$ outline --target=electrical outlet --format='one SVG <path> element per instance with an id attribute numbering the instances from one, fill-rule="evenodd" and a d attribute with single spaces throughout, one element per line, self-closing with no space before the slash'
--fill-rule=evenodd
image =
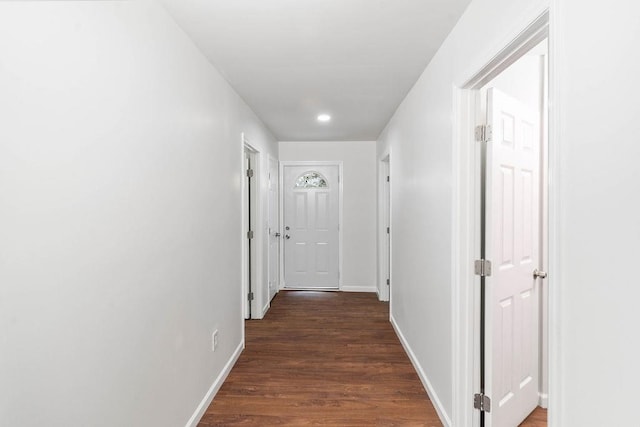
<path id="1" fill-rule="evenodd" d="M 212 351 L 216 351 L 218 344 L 218 330 L 215 330 L 212 334 Z"/>

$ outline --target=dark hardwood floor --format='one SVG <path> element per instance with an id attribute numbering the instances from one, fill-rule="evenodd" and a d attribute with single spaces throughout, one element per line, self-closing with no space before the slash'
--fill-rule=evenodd
<path id="1" fill-rule="evenodd" d="M 527 417 L 523 423 L 521 423 L 519 427 L 547 427 L 547 410 L 539 407 Z"/>
<path id="2" fill-rule="evenodd" d="M 302 426 L 441 426 L 439 419 L 415 371 L 389 323 L 388 304 L 379 302 L 374 294 L 319 292 L 280 292 L 273 302 L 270 310 L 263 321 L 246 321 L 246 348 L 198 426 L 270 426 L 277 425 Z M 535 422 L 522 424 L 528 427 L 540 427 L 545 425 Z"/>

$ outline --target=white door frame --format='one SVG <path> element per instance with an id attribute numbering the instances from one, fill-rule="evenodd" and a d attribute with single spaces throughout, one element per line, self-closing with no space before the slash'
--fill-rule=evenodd
<path id="1" fill-rule="evenodd" d="M 552 179 L 557 176 L 557 112 L 552 110 L 553 100 L 557 98 L 553 57 L 555 52 L 553 26 L 550 22 L 549 10 L 545 9 L 524 28 L 491 59 L 464 83 L 454 89 L 454 106 L 453 183 L 454 193 L 452 210 L 454 214 L 452 256 L 452 317 L 453 391 L 452 425 L 463 427 L 475 427 L 479 425 L 480 412 L 473 409 L 473 395 L 478 392 L 477 375 L 479 364 L 478 322 L 480 297 L 478 276 L 474 276 L 473 261 L 479 257 L 480 239 L 480 144 L 475 143 L 474 127 L 480 121 L 476 117 L 476 106 L 479 89 L 545 38 L 549 39 L 550 68 L 549 73 L 549 168 L 548 194 L 549 256 L 547 287 L 549 291 L 549 324 L 554 324 L 559 315 L 555 301 L 557 295 L 555 278 L 559 274 L 557 268 L 557 213 L 558 209 L 557 184 Z M 558 385 L 553 381 L 561 376 L 554 370 L 559 355 L 557 334 L 554 328 L 549 328 L 549 395 L 550 399 L 549 426 L 557 425 L 554 416 L 554 393 L 558 393 Z"/>
<path id="2" fill-rule="evenodd" d="M 271 237 L 268 233 L 279 233 L 280 235 L 279 239 L 282 237 L 281 228 L 280 197 L 280 167 L 278 159 L 268 156 L 268 170 L 269 182 L 268 203 L 268 209 L 267 218 L 268 222 L 267 249 L 267 283 L 270 279 L 271 275 L 271 258 L 272 254 L 270 249 Z M 271 229 L 271 193 L 270 195 L 271 186 L 275 181 L 278 185 L 276 199 L 277 212 L 277 221 L 278 225 L 275 229 Z M 281 254 L 280 249 L 282 246 L 282 240 L 279 240 L 278 248 L 278 265 L 276 274 L 275 293 L 279 291 L 281 284 L 282 271 L 280 267 L 281 264 L 280 259 Z M 279 176 L 275 178 L 271 176 L 271 165 L 272 161 L 278 163 L 277 171 Z M 270 301 L 275 294 L 272 297 L 270 288 L 267 286 L 269 304 L 270 306 Z"/>
<path id="3" fill-rule="evenodd" d="M 390 285 L 387 284 L 387 278 L 391 283 L 391 234 L 387 235 L 386 227 L 391 225 L 391 180 L 387 183 L 387 177 L 391 177 L 391 169 L 390 156 L 389 152 L 385 152 L 379 159 L 378 164 L 378 230 L 377 234 L 378 248 L 378 281 L 377 290 L 379 301 L 390 301 Z"/>
<path id="4" fill-rule="evenodd" d="M 316 166 L 338 166 L 338 171 L 339 182 L 338 189 L 339 192 L 338 197 L 339 204 L 338 211 L 338 258 L 339 280 L 338 290 L 342 290 L 343 282 L 343 277 L 342 273 L 343 269 L 343 202 L 343 161 L 280 161 L 280 168 L 279 172 L 280 178 L 280 190 L 279 194 L 280 202 L 280 230 L 281 236 L 285 236 L 284 229 L 284 197 L 286 189 L 284 185 L 284 170 L 285 166 L 305 166 L 309 167 Z M 280 276 L 280 290 L 284 289 L 284 245 L 280 244 L 280 270 L 282 274 Z"/>
<path id="5" fill-rule="evenodd" d="M 262 284 L 261 270 L 263 235 L 261 226 L 262 220 L 262 205 L 260 152 L 250 144 L 242 132 L 241 137 L 242 156 L 241 175 L 242 179 L 241 204 L 242 219 L 241 246 L 242 250 L 241 259 L 242 277 L 241 295 L 243 319 L 247 317 L 246 301 L 248 296 L 249 280 L 254 297 L 250 304 L 250 319 L 261 319 L 265 313 L 259 303 L 262 299 Z M 247 248 L 248 242 L 246 225 L 247 201 L 250 196 L 251 206 L 251 216 L 249 220 L 250 228 L 253 232 L 253 237 L 250 247 L 251 251 L 250 258 L 251 264 L 248 269 Z M 251 179 L 250 194 L 247 194 L 245 156 L 248 152 L 254 173 Z M 250 270 L 250 277 L 246 274 Z"/>

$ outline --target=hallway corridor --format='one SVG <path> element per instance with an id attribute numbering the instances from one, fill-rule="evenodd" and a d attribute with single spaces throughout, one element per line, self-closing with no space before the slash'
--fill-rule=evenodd
<path id="1" fill-rule="evenodd" d="M 278 425 L 301 426 L 442 426 L 415 371 L 389 323 L 388 303 L 379 302 L 373 293 L 313 292 L 282 291 L 276 296 L 268 313 L 263 320 L 246 322 L 246 348 L 198 426 L 269 426 Z M 534 427 L 546 426 L 546 411 L 539 409 L 521 426 Z"/>
<path id="2" fill-rule="evenodd" d="M 311 425 L 334 426 L 395 426 L 400 425 L 441 426 L 440 421 L 388 320 L 388 304 L 379 302 L 373 293 L 311 292 L 280 292 L 273 301 L 271 309 L 263 320 L 246 322 L 246 348 L 200 423 L 200 427 L 211 426 L 249 425 L 258 426 L 283 425 L 300 426 Z"/>

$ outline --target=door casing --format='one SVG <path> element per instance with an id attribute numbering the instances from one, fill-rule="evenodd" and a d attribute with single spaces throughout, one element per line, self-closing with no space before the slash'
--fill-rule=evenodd
<path id="1" fill-rule="evenodd" d="M 262 300 L 262 282 L 259 268 L 262 252 L 263 235 L 259 226 L 261 222 L 261 205 L 260 152 L 252 146 L 242 133 L 241 135 L 242 145 L 242 164 L 241 168 L 242 186 L 241 208 L 242 218 L 241 246 L 242 250 L 241 259 L 242 270 L 241 275 L 242 280 L 241 295 L 243 318 L 259 319 L 263 317 L 264 313 L 258 302 Z M 249 157 L 254 174 L 251 178 L 251 185 L 247 187 L 247 181 L 245 161 L 245 156 Z M 253 232 L 253 238 L 250 245 L 247 236 L 247 223 Z M 254 295 L 253 300 L 247 305 L 247 298 L 250 284 L 250 290 Z M 249 207 L 248 203 L 250 199 L 251 211 L 248 218 Z M 250 316 L 246 317 L 249 310 Z"/>
<path id="2" fill-rule="evenodd" d="M 549 9 L 545 9 L 523 29 L 477 72 L 469 74 L 470 78 L 454 89 L 454 109 L 453 180 L 454 196 L 452 201 L 453 221 L 452 269 L 452 320 L 453 392 L 452 425 L 464 427 L 480 426 L 480 412 L 473 408 L 473 395 L 478 392 L 479 352 L 478 337 L 480 333 L 478 322 L 480 301 L 479 280 L 474 274 L 473 261 L 479 258 L 480 238 L 480 145 L 475 142 L 474 127 L 480 121 L 476 116 L 477 97 L 481 88 L 541 41 L 548 37 L 549 45 L 550 68 L 548 73 L 549 89 L 549 106 L 555 98 L 553 58 L 555 50 L 553 34 L 553 26 L 550 22 Z M 548 116 L 548 171 L 550 178 L 548 182 L 548 260 L 546 286 L 549 291 L 548 325 L 552 325 L 558 315 L 554 303 L 554 279 L 557 262 L 556 224 L 558 200 L 552 178 L 557 173 L 557 146 L 555 112 L 549 107 Z M 553 369 L 558 356 L 557 341 L 553 328 L 549 328 L 549 375 L 551 387 L 549 391 L 550 405 L 553 404 L 553 379 L 558 376 Z M 553 411 L 549 411 L 549 425 L 554 425 Z"/>
<path id="3" fill-rule="evenodd" d="M 280 288 L 281 275 L 280 264 L 280 248 L 282 244 L 281 236 L 275 236 L 276 233 L 280 233 L 280 214 L 279 210 L 280 206 L 279 201 L 280 186 L 279 171 L 279 161 L 269 156 L 268 160 L 269 164 L 269 176 L 268 215 L 268 260 L 267 264 L 268 272 L 268 297 L 269 301 L 273 298 Z M 272 249 L 271 244 L 273 238 L 277 239 L 277 248 L 275 252 Z M 271 282 L 272 274 L 275 274 L 275 281 L 274 285 L 275 289 L 271 290 Z M 274 255 L 277 258 L 275 264 L 275 271 L 271 271 L 274 267 L 273 259 Z M 275 191 L 275 199 L 273 196 Z"/>
<path id="4" fill-rule="evenodd" d="M 387 177 L 391 175 L 390 155 L 387 151 L 380 159 L 378 163 L 378 230 L 377 235 L 378 239 L 378 283 L 377 287 L 378 297 L 380 301 L 390 301 L 390 284 L 387 286 L 387 278 L 391 283 L 391 233 L 387 234 L 387 227 L 391 228 L 391 180 L 387 181 Z"/>

